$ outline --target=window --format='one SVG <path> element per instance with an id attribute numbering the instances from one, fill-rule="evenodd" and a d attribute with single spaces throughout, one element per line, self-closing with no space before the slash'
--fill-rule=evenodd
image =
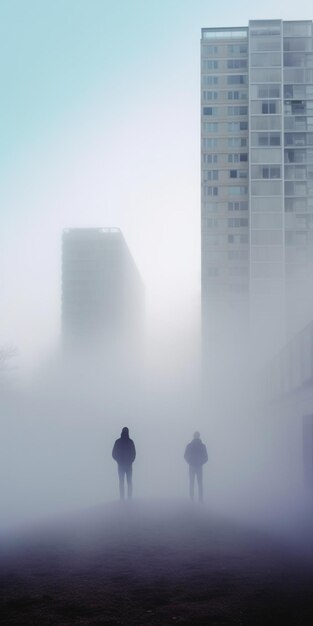
<path id="1" fill-rule="evenodd" d="M 202 77 L 202 81 L 204 86 L 213 85 L 217 85 L 218 83 L 218 76 L 209 75 L 205 75 Z"/>
<path id="2" fill-rule="evenodd" d="M 247 147 L 247 138 L 245 137 L 229 137 L 227 141 L 228 147 L 233 148 Z"/>
<path id="3" fill-rule="evenodd" d="M 235 85 L 238 84 L 246 84 L 248 83 L 248 79 L 247 75 L 238 74 L 235 74 L 227 76 L 227 84 Z"/>
<path id="4" fill-rule="evenodd" d="M 247 227 L 248 225 L 248 218 L 243 218 L 239 217 L 241 218 L 228 218 L 227 223 L 229 228 Z"/>
<path id="5" fill-rule="evenodd" d="M 247 98 L 247 91 L 240 91 L 234 90 L 236 91 L 228 91 L 228 95 L 227 96 L 229 100 L 246 100 Z"/>
<path id="6" fill-rule="evenodd" d="M 248 242 L 248 235 L 246 234 L 229 234 L 228 237 L 228 243 L 233 244 L 247 244 Z"/>
<path id="7" fill-rule="evenodd" d="M 217 100 L 218 98 L 218 92 L 214 91 L 203 90 L 203 100 L 206 101 Z"/>
<path id="8" fill-rule="evenodd" d="M 287 84 L 285 85 L 284 86 L 284 98 L 289 99 L 301 99 L 305 98 L 307 94 L 306 91 L 306 86 L 304 85 L 297 85 Z"/>
<path id="9" fill-rule="evenodd" d="M 203 138 L 202 141 L 202 145 L 204 150 L 208 150 L 213 148 L 217 148 L 218 144 L 218 140 L 215 138 Z"/>
<path id="10" fill-rule="evenodd" d="M 265 37 L 263 36 L 260 38 L 255 37 L 251 38 L 251 51 L 280 51 L 281 42 L 279 37 Z"/>
<path id="11" fill-rule="evenodd" d="M 305 146 L 306 144 L 306 133 L 302 133 L 298 132 L 300 133 L 285 133 L 285 144 L 286 146 L 290 145 L 299 146 Z"/>
<path id="12" fill-rule="evenodd" d="M 218 46 L 214 45 L 207 45 L 203 44 L 202 47 L 202 52 L 203 56 L 209 56 L 218 54 Z"/>
<path id="13" fill-rule="evenodd" d="M 290 180 L 294 179 L 301 180 L 305 180 L 307 176 L 307 169 L 305 166 L 297 165 L 298 166 L 292 165 L 286 165 L 285 168 L 285 179 L 289 179 Z M 307 177 L 310 178 L 310 176 Z"/>
<path id="14" fill-rule="evenodd" d="M 251 88 L 251 98 L 273 99 L 280 98 L 280 85 L 278 84 L 272 84 L 266 85 L 268 84 L 264 84 L 262 85 L 252 85 Z"/>
<path id="15" fill-rule="evenodd" d="M 299 38 L 291 37 L 293 38 L 288 38 L 284 37 L 283 42 L 284 51 L 309 51 L 312 49 L 312 45 L 311 38 L 309 39 Z"/>
<path id="16" fill-rule="evenodd" d="M 244 130 L 248 130 L 248 122 L 231 122 L 227 124 L 228 132 L 239 132 Z"/>
<path id="17" fill-rule="evenodd" d="M 273 102 L 262 102 L 262 106 L 261 111 L 262 109 L 262 114 L 275 114 L 277 111 L 276 102 L 272 101 Z"/>
<path id="18" fill-rule="evenodd" d="M 218 170 L 209 170 L 204 172 L 204 179 L 205 181 L 214 180 L 218 180 Z"/>
<path id="19" fill-rule="evenodd" d="M 257 179 L 280 179 L 281 177 L 281 168 L 278 166 L 262 166 L 254 165 L 256 166 L 252 166 L 251 172 L 252 178 Z"/>
<path id="20" fill-rule="evenodd" d="M 281 176 L 280 167 L 276 166 L 270 166 L 272 167 L 266 166 L 264 167 L 262 167 L 262 178 L 274 178 L 278 179 L 282 177 Z"/>
<path id="21" fill-rule="evenodd" d="M 228 195 L 244 195 L 248 193 L 248 187 L 246 186 L 229 186 L 227 189 Z"/>
<path id="22" fill-rule="evenodd" d="M 251 69 L 250 75 L 250 79 L 252 83 L 261 83 L 266 81 L 276 83 L 281 80 L 281 70 L 273 68 L 260 69 Z M 293 83 L 293 80 L 289 81 Z"/>
<path id="23" fill-rule="evenodd" d="M 207 153 L 203 154 L 203 162 L 204 164 L 208 164 L 217 163 L 218 161 L 218 155 L 216 154 L 205 154 Z"/>
<path id="24" fill-rule="evenodd" d="M 247 45 L 245 44 L 236 44 L 232 45 L 228 45 L 227 50 L 229 55 L 230 54 L 247 54 Z"/>
<path id="25" fill-rule="evenodd" d="M 203 60 L 202 63 L 202 71 L 205 72 L 209 71 L 213 69 L 218 69 L 218 61 L 216 60 Z"/>
<path id="26" fill-rule="evenodd" d="M 296 149 L 297 150 L 292 149 L 288 149 L 286 150 L 285 151 L 285 162 L 288 163 L 305 163 L 307 159 L 307 152 L 306 150 Z"/>
<path id="27" fill-rule="evenodd" d="M 272 52 L 252 53 L 251 56 L 251 67 L 269 68 L 277 66 L 281 66 L 281 57 L 280 52 L 276 52 L 270 51 Z"/>
<path id="28" fill-rule="evenodd" d="M 229 106 L 227 111 L 229 116 L 246 115 L 248 114 L 248 107 L 246 106 Z"/>
<path id="29" fill-rule="evenodd" d="M 304 55 L 300 52 L 286 52 L 288 53 L 284 53 L 284 66 L 287 67 L 304 67 L 305 63 L 305 55 Z"/>
<path id="30" fill-rule="evenodd" d="M 248 210 L 248 202 L 246 201 L 234 201 L 232 202 L 228 202 L 228 211 L 244 211 Z"/>
<path id="31" fill-rule="evenodd" d="M 310 37 L 311 35 L 311 22 L 290 22 L 286 21 L 283 26 L 284 28 L 284 36 L 289 36 L 289 35 L 293 36 Z"/>
<path id="32" fill-rule="evenodd" d="M 289 196 L 306 196 L 307 192 L 307 187 L 305 182 L 296 182 L 286 181 L 285 184 L 285 194 Z"/>
<path id="33" fill-rule="evenodd" d="M 247 68 L 247 60 L 245 59 L 231 59 L 227 61 L 227 68 L 230 69 L 236 69 Z"/>
<path id="34" fill-rule="evenodd" d="M 216 107 L 209 107 L 205 106 L 207 107 L 203 107 L 203 115 L 208 116 L 217 116 L 218 114 L 218 108 Z"/>
<path id="35" fill-rule="evenodd" d="M 280 133 L 252 133 L 251 140 L 252 145 L 255 146 L 280 146 L 281 144 L 281 137 Z"/>
<path id="36" fill-rule="evenodd" d="M 248 170 L 230 170 L 230 178 L 236 178 L 247 179 L 248 177 Z"/>
<path id="37" fill-rule="evenodd" d="M 246 153 L 235 153 L 231 154 L 228 154 L 228 161 L 229 163 L 246 162 L 248 161 L 248 154 Z"/>
<path id="38" fill-rule="evenodd" d="M 218 132 L 218 123 L 214 123 L 208 122 L 203 124 L 203 130 L 205 133 Z"/>
<path id="39" fill-rule="evenodd" d="M 282 125 L 281 116 L 277 116 L 263 115 L 258 116 L 254 115 L 251 119 L 251 130 L 280 130 Z"/>
<path id="40" fill-rule="evenodd" d="M 218 194 L 218 187 L 215 187 L 204 185 L 204 195 L 207 196 L 217 196 Z"/>
<path id="41" fill-rule="evenodd" d="M 305 74 L 304 69 L 298 68 L 285 68 L 284 71 L 284 82 L 287 83 L 299 83 L 304 84 L 307 82 L 311 82 L 305 80 Z"/>
<path id="42" fill-rule="evenodd" d="M 291 213 L 289 212 L 300 211 L 306 211 L 307 209 L 307 199 L 302 197 L 303 198 L 285 198 L 285 211 Z"/>
<path id="43" fill-rule="evenodd" d="M 270 158 L 269 156 L 268 149 L 264 148 L 252 149 L 251 154 L 251 163 L 268 163 L 269 157 L 272 164 L 276 163 L 280 164 L 282 160 L 281 148 L 272 148 L 270 152 Z"/>
<path id="44" fill-rule="evenodd" d="M 258 196 L 274 196 L 282 194 L 282 184 L 281 180 L 266 180 L 253 180 L 251 183 L 251 194 Z"/>

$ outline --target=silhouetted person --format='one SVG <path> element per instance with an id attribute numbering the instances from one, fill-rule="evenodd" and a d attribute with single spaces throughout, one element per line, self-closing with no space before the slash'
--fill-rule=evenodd
<path id="1" fill-rule="evenodd" d="M 206 446 L 201 441 L 199 432 L 195 432 L 193 439 L 186 447 L 184 457 L 189 465 L 190 497 L 192 501 L 194 498 L 194 491 L 195 477 L 197 478 L 199 498 L 200 501 L 203 501 L 203 466 L 208 460 L 208 456 Z"/>
<path id="2" fill-rule="evenodd" d="M 123 500 L 125 496 L 125 474 L 127 481 L 128 498 L 132 498 L 132 465 L 136 457 L 136 449 L 133 440 L 129 438 L 129 429 L 125 426 L 122 430 L 120 438 L 116 440 L 112 451 L 112 455 L 118 465 L 119 486 L 120 494 L 120 499 Z"/>

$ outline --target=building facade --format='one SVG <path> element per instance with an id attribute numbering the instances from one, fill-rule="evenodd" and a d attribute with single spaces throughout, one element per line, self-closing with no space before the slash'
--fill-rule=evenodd
<path id="1" fill-rule="evenodd" d="M 143 285 L 139 274 L 121 231 L 116 228 L 95 228 L 85 229 L 75 228 L 64 230 L 62 244 L 62 337 L 64 346 L 105 350 L 117 343 L 129 345 L 131 341 L 136 341 L 142 332 L 144 297 Z"/>
<path id="2" fill-rule="evenodd" d="M 249 22 L 246 28 L 203 28 L 201 43 L 201 91 L 202 249 L 202 318 L 204 336 L 210 326 L 214 328 L 214 319 L 235 320 L 244 327 L 254 326 L 256 332 L 272 329 L 275 348 L 284 343 L 286 330 L 291 333 L 306 322 L 291 312 L 294 298 L 299 296 L 299 284 L 307 286 L 313 259 L 313 33 L 311 21 L 258 20 Z"/>

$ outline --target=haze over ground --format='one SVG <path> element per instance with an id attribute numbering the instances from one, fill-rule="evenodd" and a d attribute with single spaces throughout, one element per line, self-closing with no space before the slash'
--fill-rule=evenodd
<path id="1" fill-rule="evenodd" d="M 183 459 L 184 448 L 197 428 L 208 446 L 209 462 L 205 469 L 205 490 L 208 509 L 289 534 L 297 542 L 310 512 L 311 494 L 303 489 L 300 443 L 297 439 L 297 457 L 290 455 L 295 439 L 294 425 L 287 421 L 284 430 L 276 412 L 262 404 L 248 375 L 251 368 L 246 345 L 241 353 L 228 349 L 220 355 L 218 371 L 204 385 L 199 376 L 200 245 L 199 176 L 199 42 L 201 26 L 240 25 L 258 17 L 311 18 L 311 6 L 306 2 L 270 5 L 269 1 L 251 10 L 249 3 L 221 3 L 214 8 L 206 2 L 163 1 L 156 4 L 135 1 L 118 5 L 108 2 L 3 2 L 0 9 L 2 62 L 5 66 L 1 153 L 2 179 L 0 318 L 1 343 L 12 343 L 18 346 L 18 388 L 2 397 L 1 472 L 2 530 L 117 499 L 116 467 L 111 457 L 112 444 L 126 424 L 139 450 L 134 470 L 134 499 L 187 499 L 188 469 Z M 59 359 L 61 291 L 61 229 L 72 226 L 120 226 L 146 285 L 147 301 L 146 354 L 140 366 L 133 355 L 122 368 L 92 368 L 74 363 L 69 371 Z"/>

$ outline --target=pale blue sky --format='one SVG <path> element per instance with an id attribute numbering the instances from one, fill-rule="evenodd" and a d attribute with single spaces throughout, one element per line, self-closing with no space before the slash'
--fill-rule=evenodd
<path id="1" fill-rule="evenodd" d="M 249 1 L 167 0 L 0 0 L 0 56 L 1 72 L 0 159 L 1 207 L 0 257 L 2 270 L 0 277 L 0 338 L 18 343 L 27 352 L 54 341 L 58 334 L 60 303 L 60 233 L 64 226 L 118 226 L 122 228 L 146 284 L 151 310 L 165 318 L 170 310 L 174 325 L 178 310 L 194 311 L 199 301 L 200 258 L 199 217 L 199 43 L 201 26 L 247 25 L 248 20 L 262 18 L 313 19 L 312 2 L 271 2 L 267 0 L 254 6 Z M 38 330 L 35 341 L 30 330 L 35 322 Z"/>

